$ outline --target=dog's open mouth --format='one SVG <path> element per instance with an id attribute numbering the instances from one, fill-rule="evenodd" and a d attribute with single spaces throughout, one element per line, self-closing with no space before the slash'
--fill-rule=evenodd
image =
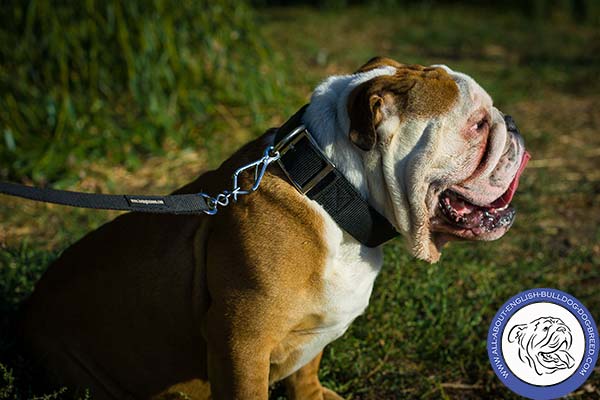
<path id="1" fill-rule="evenodd" d="M 487 206 L 478 206 L 471 203 L 457 194 L 450 190 L 446 190 L 439 196 L 439 206 L 446 221 L 458 228 L 468 229 L 477 235 L 483 232 L 488 232 L 504 226 L 510 226 L 514 220 L 515 210 L 510 204 L 509 196 L 504 196 Z"/>
<path id="2" fill-rule="evenodd" d="M 478 237 L 495 231 L 504 232 L 512 225 L 516 213 L 514 208 L 510 205 L 519 184 L 519 178 L 526 165 L 529 158 L 529 154 L 525 153 L 521 164 L 515 176 L 504 194 L 490 204 L 481 206 L 474 204 L 467 199 L 450 189 L 445 190 L 439 195 L 438 206 L 441 216 L 445 223 L 446 227 L 445 231 L 461 237 L 470 238 Z"/>

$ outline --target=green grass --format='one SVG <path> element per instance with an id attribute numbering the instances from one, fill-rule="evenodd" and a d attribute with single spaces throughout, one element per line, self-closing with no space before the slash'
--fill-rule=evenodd
<path id="1" fill-rule="evenodd" d="M 257 122 L 240 103 L 222 103 L 218 116 L 207 114 L 197 118 L 214 118 L 231 129 L 206 129 L 191 154 L 176 146 L 152 158 L 140 158 L 140 166 L 132 173 L 115 164 L 115 158 L 100 159 L 66 170 L 81 179 L 71 187 L 116 192 L 165 192 L 179 186 L 259 132 L 280 122 L 306 101 L 312 87 L 329 74 L 352 71 L 374 55 L 386 55 L 407 63 L 443 63 L 474 76 L 493 96 L 498 107 L 516 118 L 534 158 L 523 175 L 515 203 L 519 213 L 515 225 L 503 239 L 489 243 L 451 243 L 438 264 L 431 265 L 412 259 L 400 238 L 385 246 L 385 262 L 366 313 L 356 320 L 344 336 L 326 348 L 321 371 L 322 383 L 351 399 L 444 399 L 517 398 L 494 376 L 486 354 L 487 329 L 496 310 L 511 296 L 530 287 L 552 287 L 569 292 L 580 299 L 596 318 L 600 320 L 600 135 L 600 79 L 600 31 L 592 25 L 580 24 L 558 15 L 535 22 L 515 11 L 444 6 L 422 6 L 391 11 L 371 7 L 332 11 L 304 8 L 259 10 L 256 16 L 273 55 L 270 71 L 263 78 L 270 82 L 270 100 L 256 103 L 264 120 Z M 15 348 L 15 337 L 7 332 L 19 304 L 47 264 L 70 243 L 89 230 L 110 219 L 115 213 L 48 207 L 2 197 L 0 211 L 0 322 L 0 398 L 30 398 L 35 393 L 54 393 L 35 378 L 37 374 Z M 600 398 L 600 378 L 597 370 L 574 398 Z M 281 397 L 281 387 L 274 387 L 273 399 Z M 211 155 L 205 154 L 208 142 Z"/>
<path id="2" fill-rule="evenodd" d="M 113 2 L 89 0 L 78 3 L 33 0 L 28 2 L 12 1 L 3 6 L 0 15 L 0 57 L 3 61 L 0 76 L 0 177 L 66 184 L 72 183 L 86 162 L 102 159 L 126 165 L 131 168 L 139 167 L 142 157 L 200 143 L 218 156 L 219 147 L 206 132 L 231 129 L 221 114 L 226 113 L 230 119 L 244 118 L 252 125 L 263 125 L 266 108 L 280 79 L 277 71 L 271 69 L 272 55 L 257 31 L 252 10 L 243 2 L 229 0 L 195 1 L 176 1 L 168 0 Z"/>

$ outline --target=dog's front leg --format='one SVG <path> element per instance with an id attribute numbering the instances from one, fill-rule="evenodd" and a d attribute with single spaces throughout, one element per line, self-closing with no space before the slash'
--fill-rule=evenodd
<path id="1" fill-rule="evenodd" d="M 320 361 L 322 356 L 322 352 L 311 361 L 294 373 L 286 378 L 284 382 L 286 387 L 287 395 L 290 400 L 344 400 L 334 392 L 322 386 L 318 377 L 318 372 Z"/>
<path id="2" fill-rule="evenodd" d="M 221 312 L 211 309 L 208 314 L 207 340 L 208 344 L 208 372 L 213 400 L 267 400 L 268 396 L 269 372 L 269 357 L 270 347 L 264 340 L 264 336 L 253 334 L 248 324 L 240 327 L 241 320 L 233 321 L 224 318 Z M 211 319 L 211 313 L 215 317 Z"/>

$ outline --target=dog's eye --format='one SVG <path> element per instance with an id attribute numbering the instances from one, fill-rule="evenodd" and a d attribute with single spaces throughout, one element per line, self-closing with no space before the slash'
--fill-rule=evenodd
<path id="1" fill-rule="evenodd" d="M 471 131 L 476 132 L 482 132 L 487 128 L 488 124 L 488 122 L 486 118 L 482 119 L 471 127 Z"/>
<path id="2" fill-rule="evenodd" d="M 547 331 L 549 330 L 549 327 L 546 327 L 542 330 Z"/>

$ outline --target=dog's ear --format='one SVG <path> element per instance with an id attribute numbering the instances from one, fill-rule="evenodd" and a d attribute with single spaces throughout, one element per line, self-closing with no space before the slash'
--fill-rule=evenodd
<path id="1" fill-rule="evenodd" d="M 520 325 L 516 325 L 510 330 L 508 338 L 509 343 L 512 343 L 519 340 L 524 336 L 524 332 L 527 328 L 527 324 L 518 324 Z"/>
<path id="2" fill-rule="evenodd" d="M 375 93 L 374 87 L 380 86 L 381 79 L 377 78 L 359 85 L 350 95 L 348 102 L 348 111 L 350 116 L 351 124 L 349 134 L 351 140 L 355 145 L 363 150 L 367 151 L 372 149 L 376 142 L 376 127 L 383 120 L 382 109 L 384 102 L 383 93 Z M 404 65 L 392 59 L 384 57 L 374 57 L 358 69 L 355 74 L 367 72 L 377 68 L 389 66 L 396 68 L 400 68 Z"/>
<path id="3" fill-rule="evenodd" d="M 377 125 L 381 123 L 383 115 L 382 114 L 383 99 L 380 94 L 375 93 L 371 93 L 369 82 L 362 84 L 352 91 L 349 97 L 348 104 L 348 113 L 350 120 L 349 138 L 356 146 L 363 150 L 367 151 L 371 150 L 375 146 L 377 139 L 376 129 Z"/>
<path id="4" fill-rule="evenodd" d="M 367 151 L 372 150 L 377 142 L 377 128 L 384 120 L 388 116 L 396 114 L 400 105 L 404 103 L 409 90 L 414 86 L 414 81 L 396 76 L 383 75 L 376 77 L 357 86 L 349 95 L 347 105 L 350 122 L 349 137 L 352 142 L 361 149 Z"/>

